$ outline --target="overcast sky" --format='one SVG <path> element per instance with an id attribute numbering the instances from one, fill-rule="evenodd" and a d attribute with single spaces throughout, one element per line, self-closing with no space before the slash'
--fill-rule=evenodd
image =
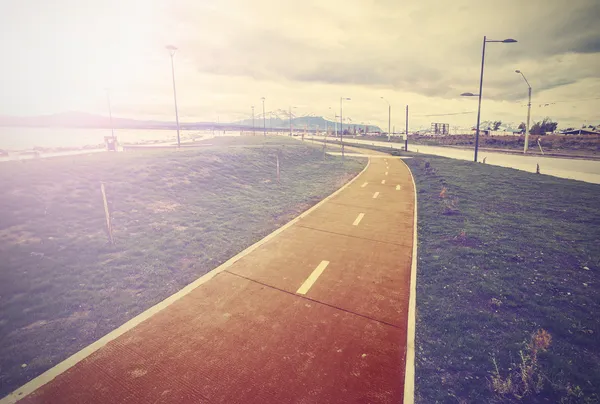
<path id="1" fill-rule="evenodd" d="M 0 66 L 0 114 L 31 115 L 75 110 L 107 114 L 105 88 L 110 87 L 114 116 L 174 119 L 170 57 L 164 45 L 173 44 L 179 48 L 174 57 L 180 120 L 229 121 L 250 117 L 252 104 L 261 112 L 263 95 L 267 111 L 296 106 L 296 115 L 315 114 L 333 118 L 339 111 L 340 96 L 352 98 L 344 104 L 344 114 L 355 123 L 371 123 L 387 128 L 387 105 L 382 96 L 392 104 L 392 126 L 404 127 L 404 106 L 410 105 L 411 129 L 442 121 L 453 126 L 475 125 L 477 97 L 460 97 L 461 92 L 478 92 L 483 35 L 491 39 L 516 38 L 518 44 L 489 43 L 487 47 L 481 120 L 525 121 L 528 85 L 514 70 L 522 69 L 533 88 L 532 122 L 550 115 L 561 127 L 600 123 L 600 66 L 600 0 L 502 0 L 416 0 L 300 0 L 0 0 L 0 44 L 3 56 Z"/>

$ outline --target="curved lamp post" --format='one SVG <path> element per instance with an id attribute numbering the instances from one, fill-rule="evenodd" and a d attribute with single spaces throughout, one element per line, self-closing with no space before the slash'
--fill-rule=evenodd
<path id="1" fill-rule="evenodd" d="M 340 97 L 340 120 L 341 124 L 340 129 L 340 141 L 342 148 L 342 160 L 344 157 L 344 153 L 343 134 L 343 101 L 346 100 L 350 102 L 351 98 Z"/>
<path id="2" fill-rule="evenodd" d="M 263 125 L 264 137 L 266 137 L 266 124 L 265 107 L 265 97 L 261 97 L 263 110 Z"/>
<path id="3" fill-rule="evenodd" d="M 169 45 L 165 47 L 169 52 L 171 58 L 172 72 L 173 91 L 174 95 L 174 101 L 176 118 L 177 130 L 177 141 L 178 149 L 180 146 L 180 128 L 178 116 L 177 100 L 176 95 L 176 89 L 174 71 L 174 64 L 173 59 L 174 55 L 177 50 L 176 46 L 170 45 Z"/>
<path id="4" fill-rule="evenodd" d="M 524 151 L 522 152 L 526 153 L 528 149 L 529 145 L 529 136 L 530 120 L 531 100 L 532 92 L 532 88 L 523 73 L 519 70 L 515 70 L 516 74 L 521 74 L 526 83 L 528 87 L 528 109 L 526 127 L 525 134 Z"/>
<path id="5" fill-rule="evenodd" d="M 379 98 L 383 99 L 387 104 L 388 102 L 388 141 L 390 141 L 391 119 L 391 105 L 388 100 L 382 96 Z"/>
<path id="6" fill-rule="evenodd" d="M 487 36 L 484 36 L 483 41 L 482 59 L 481 68 L 480 79 L 479 94 L 465 93 L 461 94 L 464 96 L 478 96 L 478 107 L 477 120 L 476 133 L 475 146 L 474 157 L 474 161 L 477 162 L 478 147 L 479 139 L 480 114 L 481 110 L 482 89 L 484 69 L 485 53 L 486 43 L 496 42 L 499 43 L 516 43 L 517 41 L 511 38 L 502 40 L 487 40 Z"/>
<path id="7" fill-rule="evenodd" d="M 290 123 L 289 121 L 290 127 L 290 136 L 293 136 L 293 127 L 292 120 L 293 116 L 292 113 L 292 109 L 296 109 L 298 107 L 293 106 L 289 106 L 289 117 Z"/>

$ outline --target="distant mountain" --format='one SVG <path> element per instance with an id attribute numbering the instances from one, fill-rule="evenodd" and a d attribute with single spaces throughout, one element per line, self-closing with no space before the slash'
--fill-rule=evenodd
<path id="1" fill-rule="evenodd" d="M 518 124 L 503 122 L 502 123 L 499 128 L 498 131 L 518 131 Z M 480 130 L 486 130 L 489 128 L 493 129 L 494 125 L 494 121 L 482 121 L 484 122 L 480 122 Z M 475 125 L 473 125 L 473 130 L 475 127 Z"/>
<path id="2" fill-rule="evenodd" d="M 303 116 L 301 117 L 294 117 L 291 122 L 294 130 L 302 129 L 324 131 L 327 129 L 333 130 L 336 126 L 339 131 L 339 122 L 330 121 L 320 116 Z M 267 128 L 284 129 L 289 129 L 290 125 L 289 112 L 281 110 L 266 113 L 266 119 L 264 123 Z M 368 132 L 381 131 L 378 126 L 370 125 L 363 125 L 352 123 L 344 123 L 343 127 L 344 131 L 348 129 L 353 130 L 356 126 L 357 132 L 360 127 L 363 131 L 366 127 Z M 263 127 L 263 118 L 262 114 L 255 116 L 254 124 L 257 129 Z M 249 126 L 251 127 L 253 123 L 251 118 L 233 123 L 237 125 Z"/>
<path id="3" fill-rule="evenodd" d="M 0 115 L 0 126 L 23 127 L 65 127 L 88 128 L 111 128 L 111 121 L 109 117 L 82 112 L 66 112 L 57 114 L 25 117 L 5 116 Z M 176 129 L 177 125 L 174 121 L 137 120 L 133 119 L 113 117 L 112 124 L 114 128 L 123 129 Z M 180 122 L 180 129 L 184 130 L 201 129 L 209 129 L 214 127 L 229 128 L 238 126 L 224 123 L 220 124 L 210 122 Z"/>
<path id="4" fill-rule="evenodd" d="M 8 116 L 0 116 L 0 127 L 60 127 L 83 128 L 111 128 L 111 121 L 109 117 L 82 112 L 66 112 L 56 114 L 24 117 Z M 135 119 L 112 117 L 112 127 L 119 129 L 176 129 L 176 123 L 172 121 L 140 120 Z M 198 122 L 180 122 L 180 130 L 191 130 L 210 129 L 216 127 L 227 129 L 247 129 L 252 128 L 252 118 L 230 123 Z M 334 127 L 339 126 L 339 122 L 329 121 L 322 117 L 311 116 L 293 117 L 292 122 L 295 129 L 302 129 L 323 131 L 327 128 L 333 129 Z M 277 110 L 266 113 L 266 128 L 283 129 L 288 129 L 290 124 L 288 111 L 283 110 Z M 351 129 L 365 129 L 365 125 L 344 123 L 344 129 Z M 262 114 L 255 116 L 254 126 L 260 129 L 263 125 Z M 368 125 L 368 132 L 381 131 L 378 126 Z"/>

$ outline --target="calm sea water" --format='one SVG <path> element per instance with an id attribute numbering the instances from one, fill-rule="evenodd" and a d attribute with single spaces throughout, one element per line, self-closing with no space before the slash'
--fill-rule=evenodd
<path id="1" fill-rule="evenodd" d="M 38 128 L 0 127 L 0 149 L 10 151 L 30 150 L 36 147 L 56 149 L 57 148 L 80 148 L 88 146 L 95 146 L 104 147 L 104 136 L 111 136 L 111 129 L 63 128 Z M 176 130 L 151 130 L 138 129 L 128 130 L 114 130 L 120 144 L 154 143 L 171 142 L 176 141 Z M 182 141 L 190 140 L 212 134 L 212 131 L 181 131 L 180 136 Z"/>

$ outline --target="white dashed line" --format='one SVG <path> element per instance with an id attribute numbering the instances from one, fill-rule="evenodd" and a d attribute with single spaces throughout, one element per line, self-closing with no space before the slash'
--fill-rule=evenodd
<path id="1" fill-rule="evenodd" d="M 368 182 L 366 182 L 362 184 L 361 187 L 363 188 L 367 186 Z"/>
<path id="2" fill-rule="evenodd" d="M 354 226 L 358 226 L 360 222 L 364 216 L 364 213 L 360 213 L 355 220 L 353 224 Z"/>
<path id="3" fill-rule="evenodd" d="M 385 184 L 386 180 L 382 180 L 381 184 Z"/>
<path id="4" fill-rule="evenodd" d="M 375 192 L 373 196 L 373 199 L 375 199 L 379 196 L 379 192 Z"/>
<path id="5" fill-rule="evenodd" d="M 328 265 L 330 261 L 321 261 L 321 262 L 310 275 L 297 291 L 296 293 L 301 294 L 306 294 Z"/>
<path id="6" fill-rule="evenodd" d="M 387 170 L 385 173 L 386 177 L 388 174 Z"/>
<path id="7" fill-rule="evenodd" d="M 397 184 L 396 189 L 398 192 L 401 188 L 401 186 L 399 185 L 398 186 Z"/>

